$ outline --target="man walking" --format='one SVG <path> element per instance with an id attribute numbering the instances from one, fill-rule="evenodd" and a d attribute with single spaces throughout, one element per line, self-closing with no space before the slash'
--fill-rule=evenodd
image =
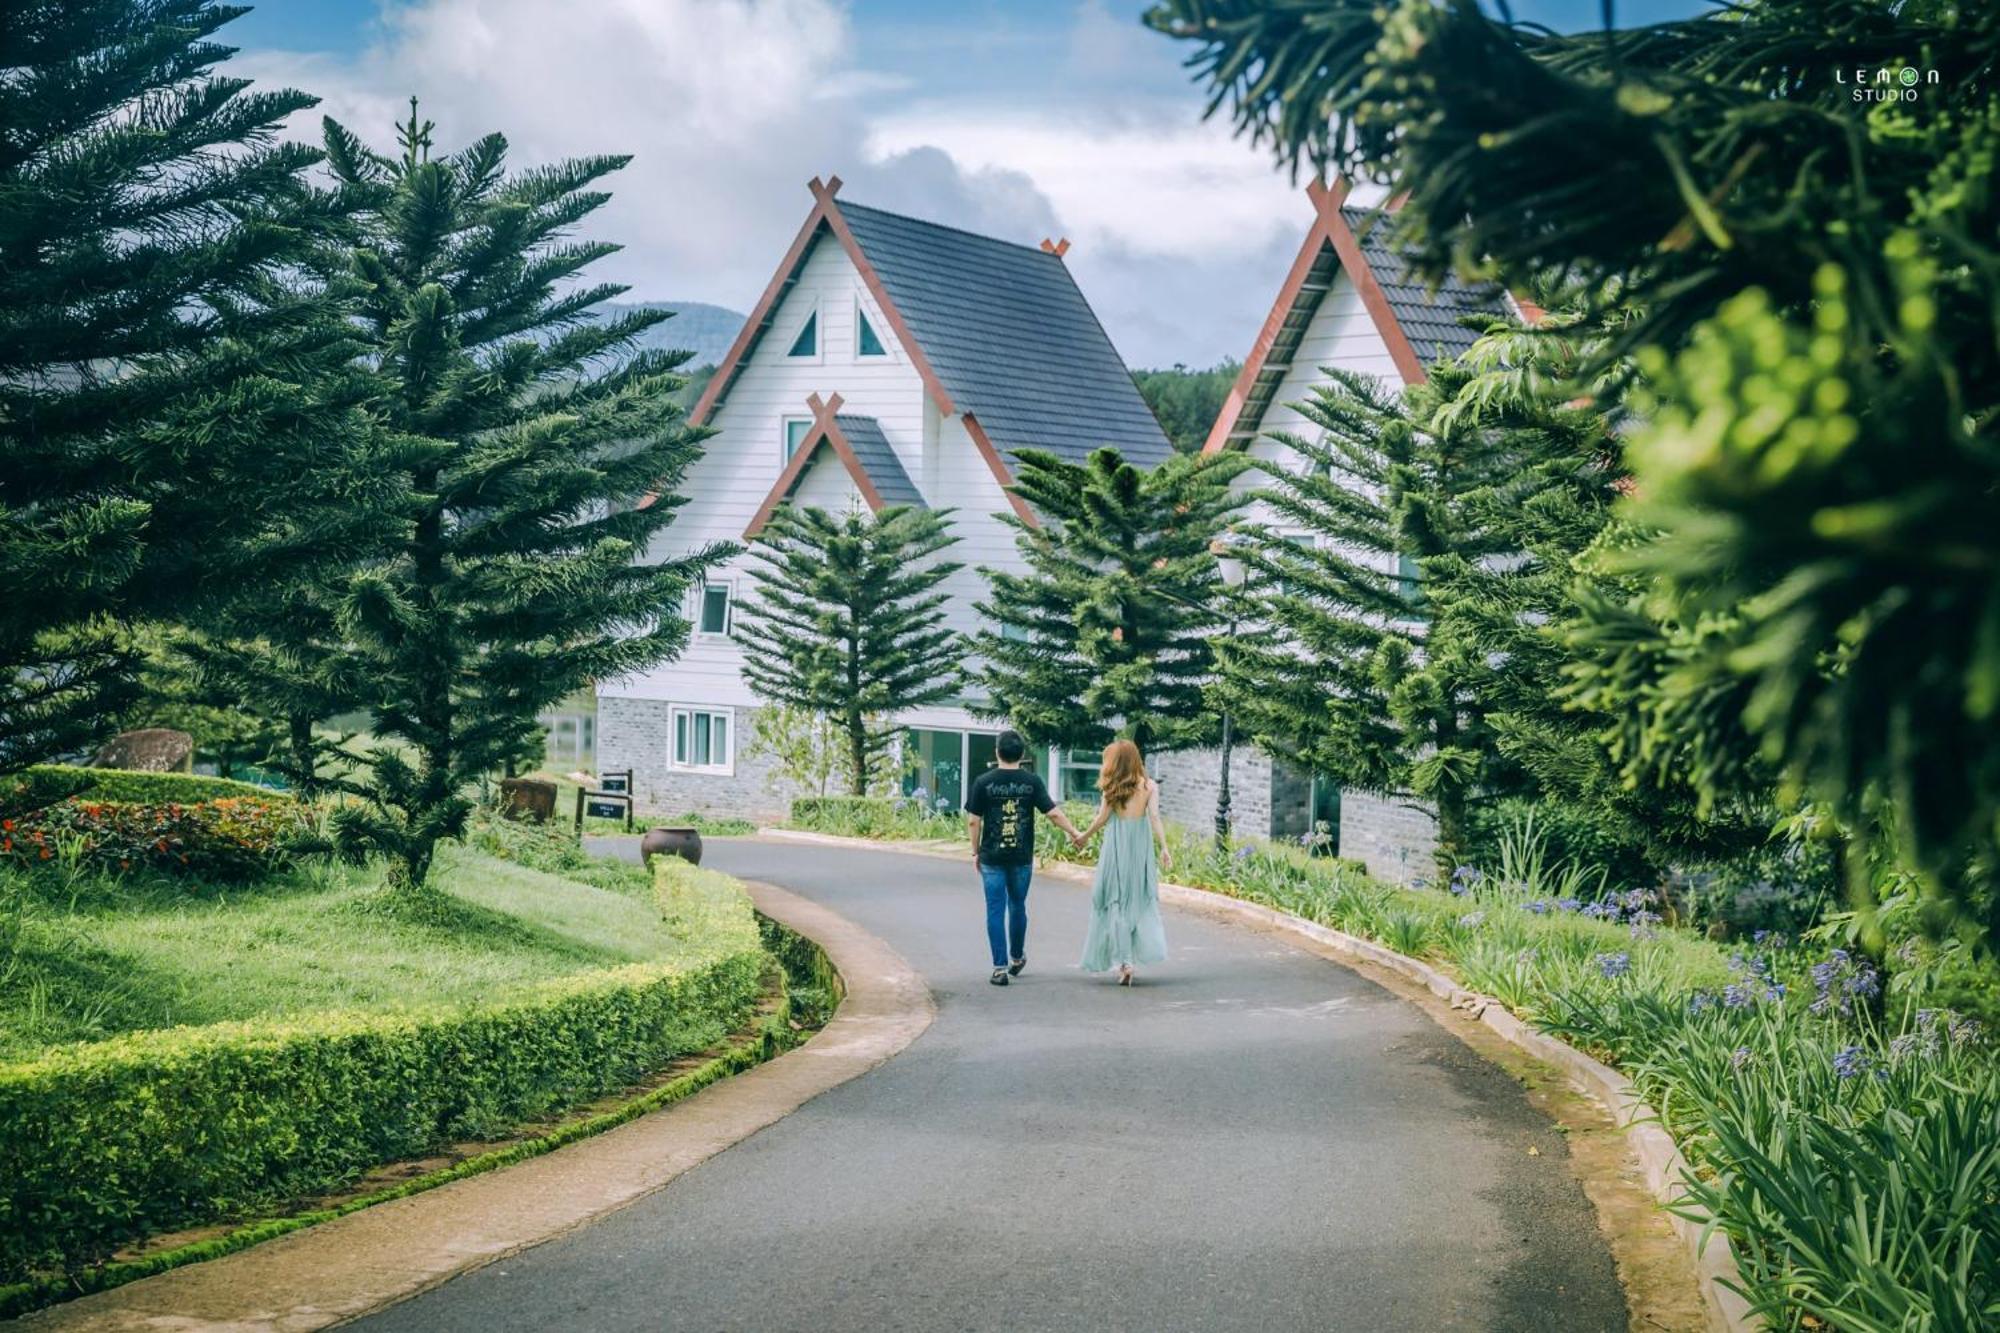
<path id="1" fill-rule="evenodd" d="M 979 775 L 971 785 L 964 806 L 976 866 L 983 883 L 987 912 L 987 928 L 993 963 L 990 984 L 1005 986 L 1025 967 L 1026 903 L 1033 867 L 1036 813 L 1043 813 L 1074 839 L 1079 836 L 1075 826 L 1053 800 L 1042 777 L 1021 767 L 1027 750 L 1021 735 L 1011 729 L 1001 732 L 996 742 L 997 766 Z"/>

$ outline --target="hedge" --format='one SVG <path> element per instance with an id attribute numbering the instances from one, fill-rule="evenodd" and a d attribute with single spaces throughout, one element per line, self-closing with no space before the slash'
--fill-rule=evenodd
<path id="1" fill-rule="evenodd" d="M 143 1033 L 65 1048 L 0 1070 L 0 1282 L 89 1265 L 143 1236 L 241 1216 L 278 1201 L 330 1191 L 384 1162 L 423 1155 L 451 1142 L 480 1137 L 624 1086 L 681 1056 L 713 1047 L 753 1012 L 768 963 L 748 901 L 727 876 L 667 866 L 657 882 L 666 915 L 697 933 L 692 955 L 673 962 L 634 964 L 545 983 L 484 1007 L 390 1014 L 328 1013 L 272 1022 L 241 1022 Z"/>
<path id="2" fill-rule="evenodd" d="M 20 798 L 33 795 L 47 799 L 75 793 L 98 802 L 183 803 L 234 797 L 281 798 L 285 795 L 270 788 L 236 780 L 182 773 L 164 773 L 59 765 L 37 765 L 0 781 L 12 788 L 0 802 L 0 806 L 18 804 Z"/>

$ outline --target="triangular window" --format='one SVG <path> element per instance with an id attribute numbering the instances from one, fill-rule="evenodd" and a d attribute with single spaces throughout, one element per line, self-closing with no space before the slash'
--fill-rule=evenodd
<path id="1" fill-rule="evenodd" d="M 816 312 L 809 315 L 790 348 L 788 355 L 794 357 L 812 357 L 817 355 L 817 343 Z"/>
<path id="2" fill-rule="evenodd" d="M 865 357 L 878 357 L 886 355 L 886 349 L 867 317 L 864 311 L 857 307 L 857 337 L 858 355 Z"/>

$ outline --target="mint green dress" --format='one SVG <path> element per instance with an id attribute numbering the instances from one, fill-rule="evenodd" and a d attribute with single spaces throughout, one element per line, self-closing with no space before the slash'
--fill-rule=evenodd
<path id="1" fill-rule="evenodd" d="M 1158 872 L 1147 814 L 1130 817 L 1113 812 L 1105 823 L 1092 894 L 1092 915 L 1080 966 L 1088 972 L 1102 972 L 1123 966 L 1165 961 L 1167 950 L 1158 898 Z"/>

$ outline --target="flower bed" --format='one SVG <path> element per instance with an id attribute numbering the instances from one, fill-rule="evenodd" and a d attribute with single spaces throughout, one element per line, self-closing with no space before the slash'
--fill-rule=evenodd
<path id="1" fill-rule="evenodd" d="M 747 900 L 733 880 L 663 859 L 657 863 L 661 910 L 679 934 L 697 942 L 681 960 L 614 967 L 528 987 L 488 1004 L 397 1013 L 333 1013 L 148 1032 L 64 1048 L 0 1069 L 0 1281 L 86 1265 L 143 1235 L 246 1214 L 270 1203 L 336 1188 L 369 1167 L 488 1133 L 620 1087 L 686 1053 L 706 1049 L 742 1023 L 755 1005 L 768 960 Z"/>
<path id="2" fill-rule="evenodd" d="M 282 862 L 305 821 L 304 808 L 288 797 L 251 788 L 255 795 L 150 803 L 100 801 L 87 797 L 68 799 L 18 817 L 0 819 L 0 858 L 33 865 L 60 859 L 118 871 L 147 870 L 215 879 L 243 879 L 269 872 Z"/>
<path id="3" fill-rule="evenodd" d="M 1692 1169 L 1689 1203 L 1733 1238 L 1749 1304 L 1779 1329 L 1972 1330 L 2000 1327 L 2000 1062 L 1977 1021 L 1885 989 L 1873 966 L 1852 952 L 1763 935 L 1738 951 L 1663 923 L 1647 892 L 1606 893 L 1600 875 L 1546 863 L 1532 844 L 1511 847 L 1498 874 L 1463 866 L 1439 889 L 1394 889 L 1369 880 L 1350 866 L 1288 849 L 1248 843 L 1219 854 L 1210 841 L 1170 828 L 1175 881 L 1274 907 L 1438 964 L 1545 1030 L 1620 1067 L 1661 1115 Z M 1051 828 L 1038 849 L 1047 860 L 1088 860 Z"/>

